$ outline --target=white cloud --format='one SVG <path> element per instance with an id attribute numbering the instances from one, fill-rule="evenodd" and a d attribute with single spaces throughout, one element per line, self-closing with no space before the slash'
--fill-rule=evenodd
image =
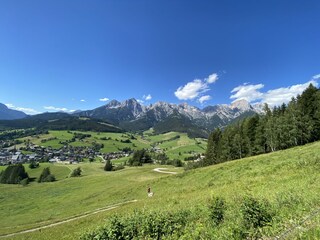
<path id="1" fill-rule="evenodd" d="M 176 90 L 175 95 L 179 100 L 191 100 L 199 96 L 200 94 L 205 92 L 209 90 L 208 84 L 199 79 L 195 79 L 194 81 L 188 83 L 184 86 L 183 87 L 181 86 Z"/>
<path id="2" fill-rule="evenodd" d="M 287 103 L 293 98 L 291 97 L 296 97 L 297 95 L 302 93 L 310 84 L 313 84 L 316 88 L 318 85 L 317 81 L 312 80 L 311 81 L 301 84 L 293 85 L 285 88 L 281 88 L 270 90 L 263 94 L 262 102 L 268 103 L 268 104 L 272 106 L 279 105 L 283 103 Z"/>
<path id="3" fill-rule="evenodd" d="M 76 110 L 70 110 L 66 108 L 63 108 L 51 106 L 44 106 L 44 109 L 51 111 L 55 111 L 62 112 L 60 111 L 65 112 L 73 112 Z"/>
<path id="4" fill-rule="evenodd" d="M 83 99 L 79 100 L 82 102 L 86 102 L 87 101 Z"/>
<path id="5" fill-rule="evenodd" d="M 258 99 L 260 103 L 266 103 L 271 106 L 281 105 L 283 103 L 288 103 L 292 98 L 297 96 L 297 95 L 302 93 L 311 83 L 316 87 L 318 87 L 318 82 L 314 79 L 318 79 L 314 76 L 313 79 L 305 83 L 269 90 L 265 92 L 258 91 L 264 87 L 264 84 L 250 85 L 242 85 L 235 88 L 230 92 L 236 94 L 231 95 L 229 99 L 235 99 L 234 102 L 241 99 L 245 99 L 249 102 L 257 102 Z M 318 77 L 320 78 L 320 74 Z"/>
<path id="6" fill-rule="evenodd" d="M 195 79 L 191 82 L 189 82 L 185 85 L 184 86 L 180 86 L 174 93 L 176 97 L 180 100 L 194 100 L 192 99 L 198 98 L 198 102 L 204 93 L 210 90 L 210 89 L 209 85 L 213 83 L 218 80 L 218 74 L 214 73 L 202 80 L 200 79 Z"/>
<path id="7" fill-rule="evenodd" d="M 318 75 L 314 75 L 312 78 L 312 80 L 316 80 L 320 78 L 320 74 L 316 74 Z"/>
<path id="8" fill-rule="evenodd" d="M 151 100 L 152 98 L 151 94 L 147 94 L 149 95 L 143 95 L 143 99 L 147 101 Z"/>
<path id="9" fill-rule="evenodd" d="M 232 99 L 236 99 L 233 101 L 241 100 L 239 99 L 244 99 L 248 101 L 249 102 L 255 101 L 260 99 L 263 97 L 263 93 L 262 93 L 259 91 L 257 91 L 265 86 L 262 84 L 253 85 L 249 85 L 246 83 L 244 84 L 239 86 L 235 88 L 231 91 L 231 93 L 235 93 L 229 97 Z"/>
<path id="10" fill-rule="evenodd" d="M 218 74 L 214 73 L 210 75 L 209 76 L 206 80 L 206 82 L 210 84 L 216 82 L 218 79 Z"/>
<path id="11" fill-rule="evenodd" d="M 105 98 L 107 97 L 103 98 L 100 98 L 99 101 L 105 102 L 109 101 L 109 98 Z"/>
<path id="12" fill-rule="evenodd" d="M 39 114 L 40 112 L 36 110 L 31 108 L 21 107 L 17 107 L 10 103 L 6 104 L 5 105 L 9 108 L 14 110 L 23 111 L 25 113 L 30 115 Z"/>
<path id="13" fill-rule="evenodd" d="M 141 104 L 145 103 L 144 102 L 143 100 L 137 99 L 137 102 Z"/>
<path id="14" fill-rule="evenodd" d="M 205 95 L 201 97 L 197 100 L 201 103 L 201 104 L 206 101 L 210 100 L 211 98 L 211 96 L 207 95 Z"/>

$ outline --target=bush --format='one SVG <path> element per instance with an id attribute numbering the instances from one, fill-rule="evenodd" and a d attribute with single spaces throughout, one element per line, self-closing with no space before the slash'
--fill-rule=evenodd
<path id="1" fill-rule="evenodd" d="M 29 164 L 29 168 L 32 169 L 38 168 L 40 166 L 38 162 L 33 161 Z"/>
<path id="2" fill-rule="evenodd" d="M 52 182 L 56 180 L 54 175 L 51 174 L 50 169 L 49 167 L 45 168 L 44 168 L 38 180 L 39 183 L 44 182 Z"/>
<path id="3" fill-rule="evenodd" d="M 128 164 L 131 166 L 142 166 L 143 163 L 152 163 L 152 161 L 151 156 L 147 153 L 145 149 L 141 149 L 143 150 L 138 150 L 134 152 L 133 157 L 128 160 Z"/>
<path id="4" fill-rule="evenodd" d="M 266 200 L 260 201 L 252 197 L 245 197 L 242 204 L 240 209 L 242 213 L 243 217 L 244 224 L 247 229 L 253 228 L 255 229 L 263 227 L 270 224 L 272 220 L 271 206 L 270 205 Z"/>
<path id="5" fill-rule="evenodd" d="M 84 240 L 105 239 L 168 239 L 165 237 L 175 236 L 179 237 L 179 235 L 183 233 L 184 228 L 188 223 L 192 216 L 190 211 L 180 211 L 175 213 L 149 212 L 151 213 L 141 212 L 138 211 L 133 214 L 126 217 L 115 216 L 110 219 L 106 225 L 92 232 L 82 235 L 80 239 Z"/>
<path id="6" fill-rule="evenodd" d="M 223 198 L 219 197 L 215 197 L 211 199 L 210 199 L 208 207 L 209 209 L 209 216 L 212 221 L 213 221 L 214 225 L 219 225 L 224 219 L 224 213 L 226 209 L 225 201 Z"/>
<path id="7" fill-rule="evenodd" d="M 113 166 L 113 169 L 111 170 L 116 171 L 121 170 L 125 168 L 124 165 L 120 164 L 120 165 Z"/>
<path id="8" fill-rule="evenodd" d="M 70 175 L 70 177 L 77 177 L 81 176 L 81 173 L 82 171 L 80 167 L 77 167 L 75 170 L 74 168 Z"/>
<path id="9" fill-rule="evenodd" d="M 26 179 L 22 179 L 20 182 L 20 183 L 22 186 L 26 186 L 29 182 L 29 178 L 24 178 Z"/>
<path id="10" fill-rule="evenodd" d="M 22 164 L 19 164 L 15 165 L 11 165 L 9 166 L 1 173 L 0 178 L 0 183 L 11 184 L 19 184 L 21 180 L 28 178 L 26 179 L 30 178 L 29 177 L 25 170 L 24 166 Z"/>

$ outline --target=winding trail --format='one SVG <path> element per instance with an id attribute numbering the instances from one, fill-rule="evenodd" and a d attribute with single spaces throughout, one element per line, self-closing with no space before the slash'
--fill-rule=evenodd
<path id="1" fill-rule="evenodd" d="M 154 169 L 153 170 L 153 171 L 161 173 L 170 174 L 176 174 L 179 172 L 162 171 L 168 169 L 166 168 L 156 168 Z"/>
<path id="2" fill-rule="evenodd" d="M 106 211 L 109 211 L 119 207 L 126 204 L 137 202 L 139 200 L 132 200 L 124 202 L 123 202 L 112 205 L 105 207 L 96 209 L 92 211 L 84 212 L 83 214 L 74 216 L 64 220 L 53 223 L 39 227 L 34 228 L 26 230 L 22 230 L 17 232 L 3 235 L 0 235 L 0 238 L 3 238 L 15 236 L 19 234 L 21 234 L 33 232 L 52 227 L 70 222 L 76 220 L 92 215 Z"/>

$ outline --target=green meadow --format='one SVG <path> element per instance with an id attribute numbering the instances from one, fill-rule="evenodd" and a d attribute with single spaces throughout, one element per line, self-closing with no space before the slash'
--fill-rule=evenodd
<path id="1" fill-rule="evenodd" d="M 154 135 L 151 129 L 141 134 L 121 133 L 107 133 L 103 132 L 99 133 L 95 132 L 63 131 L 49 131 L 49 134 L 44 134 L 22 138 L 20 139 L 24 142 L 30 142 L 36 145 L 58 149 L 63 147 L 63 142 L 70 141 L 74 135 L 72 133 L 83 133 L 92 135 L 81 140 L 76 139 L 76 141 L 69 143 L 72 146 L 92 146 L 93 142 L 105 145 L 100 151 L 103 153 L 116 152 L 126 147 L 130 148 L 134 150 L 145 148 L 151 148 L 151 146 L 157 146 L 162 150 L 164 150 L 170 159 L 177 159 L 184 160 L 185 157 L 189 157 L 195 154 L 200 154 L 205 152 L 206 144 L 206 140 L 198 138 L 194 139 L 189 138 L 186 133 L 171 132 L 163 134 Z M 130 143 L 123 142 L 129 139 Z M 22 147 L 24 143 L 17 146 L 18 147 Z"/>
<path id="2" fill-rule="evenodd" d="M 272 153 L 224 163 L 217 165 L 185 172 L 180 168 L 168 167 L 168 171 L 176 171 L 180 173 L 173 175 L 155 172 L 152 169 L 164 166 L 152 165 L 145 165 L 141 167 L 127 167 L 122 170 L 114 172 L 104 172 L 100 163 L 84 163 L 77 165 L 50 165 L 51 171 L 56 176 L 58 181 L 51 183 L 41 183 L 33 182 L 25 187 L 18 185 L 0 185 L 0 235 L 4 235 L 38 227 L 57 222 L 105 207 L 133 200 L 137 201 L 121 205 L 111 210 L 98 213 L 59 225 L 28 233 L 14 235 L 3 239 L 78 239 L 83 234 L 89 231 L 93 231 L 106 223 L 113 216 L 130 216 L 137 210 L 145 212 L 174 212 L 184 210 L 189 210 L 196 215 L 195 220 L 190 222 L 186 228 L 182 239 L 239 239 L 237 233 L 242 232 L 243 218 L 241 207 L 245 198 L 251 197 L 261 202 L 267 202 L 272 216 L 272 222 L 264 227 L 258 229 L 259 236 L 264 239 L 273 239 L 277 236 L 283 236 L 283 239 L 320 239 L 320 197 L 320 141 L 312 144 Z M 208 204 L 213 197 L 219 197 L 224 199 L 226 207 L 223 222 L 218 226 L 213 226 L 208 213 Z M 76 178 L 68 178 L 71 169 L 79 166 L 83 169 L 83 176 Z M 30 176 L 37 177 L 42 169 L 30 169 L 26 168 Z M 151 198 L 147 198 L 146 189 L 149 184 L 155 195 Z M 41 168 L 48 165 L 41 164 Z"/>

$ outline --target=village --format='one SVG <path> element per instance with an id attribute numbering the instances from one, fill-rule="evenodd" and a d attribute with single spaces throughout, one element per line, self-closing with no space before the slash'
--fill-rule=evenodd
<path id="1" fill-rule="evenodd" d="M 120 158 L 129 156 L 134 151 L 121 151 L 106 153 L 102 153 L 96 150 L 92 147 L 75 146 L 65 145 L 59 149 L 54 149 L 51 147 L 37 146 L 39 145 L 30 144 L 25 147 L 21 147 L 20 149 L 16 149 L 15 147 L 7 148 L 0 147 L 0 165 L 7 165 L 20 163 L 41 162 L 59 163 L 70 164 L 76 164 L 85 160 L 92 162 L 97 158 L 102 162 L 106 160 L 118 159 Z"/>

